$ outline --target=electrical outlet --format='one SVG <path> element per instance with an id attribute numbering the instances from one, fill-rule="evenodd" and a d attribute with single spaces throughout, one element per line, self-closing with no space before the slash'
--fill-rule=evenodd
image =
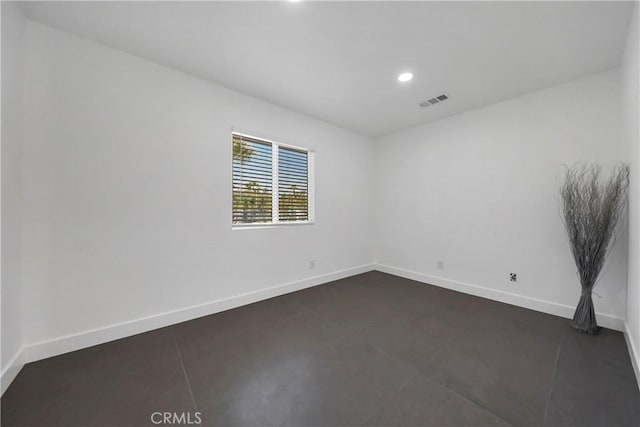
<path id="1" fill-rule="evenodd" d="M 437 269 L 442 270 L 444 270 L 444 261 L 440 260 L 438 260 L 437 263 Z"/>
<path id="2" fill-rule="evenodd" d="M 512 282 L 516 282 L 517 280 L 517 274 L 515 273 L 511 273 L 510 272 L 509 279 Z"/>
<path id="3" fill-rule="evenodd" d="M 315 267 L 315 260 L 313 259 L 309 261 L 309 269 L 314 269 Z"/>

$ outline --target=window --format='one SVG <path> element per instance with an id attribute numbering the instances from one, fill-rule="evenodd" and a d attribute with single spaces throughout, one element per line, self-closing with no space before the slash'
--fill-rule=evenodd
<path id="1" fill-rule="evenodd" d="M 312 221 L 312 193 L 313 187 L 311 182 L 312 162 L 312 154 L 307 150 L 257 138 L 233 132 L 232 137 L 232 225 L 308 223 Z"/>

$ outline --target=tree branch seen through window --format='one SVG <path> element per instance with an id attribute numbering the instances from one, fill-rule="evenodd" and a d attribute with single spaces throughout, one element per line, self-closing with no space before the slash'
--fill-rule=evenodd
<path id="1" fill-rule="evenodd" d="M 233 224 L 278 223 L 288 223 L 309 221 L 309 156 L 307 151 L 283 146 L 277 143 L 262 140 L 234 133 L 232 137 L 233 147 L 233 207 L 232 211 Z M 275 197 L 278 203 L 273 203 Z"/>

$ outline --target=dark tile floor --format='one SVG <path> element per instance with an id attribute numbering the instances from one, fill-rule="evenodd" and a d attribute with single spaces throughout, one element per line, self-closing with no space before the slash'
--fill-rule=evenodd
<path id="1" fill-rule="evenodd" d="M 371 272 L 158 330 L 26 365 L 2 398 L 2 426 L 151 426 L 153 412 L 177 413 L 171 421 L 195 422 L 201 419 L 203 425 L 373 426 L 378 425 L 440 426 L 640 426 L 640 396 L 622 333 L 605 329 L 600 336 L 587 336 L 569 329 L 568 320 L 450 291 L 377 272 Z"/>

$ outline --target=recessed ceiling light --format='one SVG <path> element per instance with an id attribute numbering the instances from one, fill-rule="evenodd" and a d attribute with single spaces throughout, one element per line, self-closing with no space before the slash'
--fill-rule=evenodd
<path id="1" fill-rule="evenodd" d="M 401 74 L 398 76 L 398 81 L 402 82 L 406 82 L 410 81 L 413 77 L 413 74 L 410 72 L 406 72 Z"/>

